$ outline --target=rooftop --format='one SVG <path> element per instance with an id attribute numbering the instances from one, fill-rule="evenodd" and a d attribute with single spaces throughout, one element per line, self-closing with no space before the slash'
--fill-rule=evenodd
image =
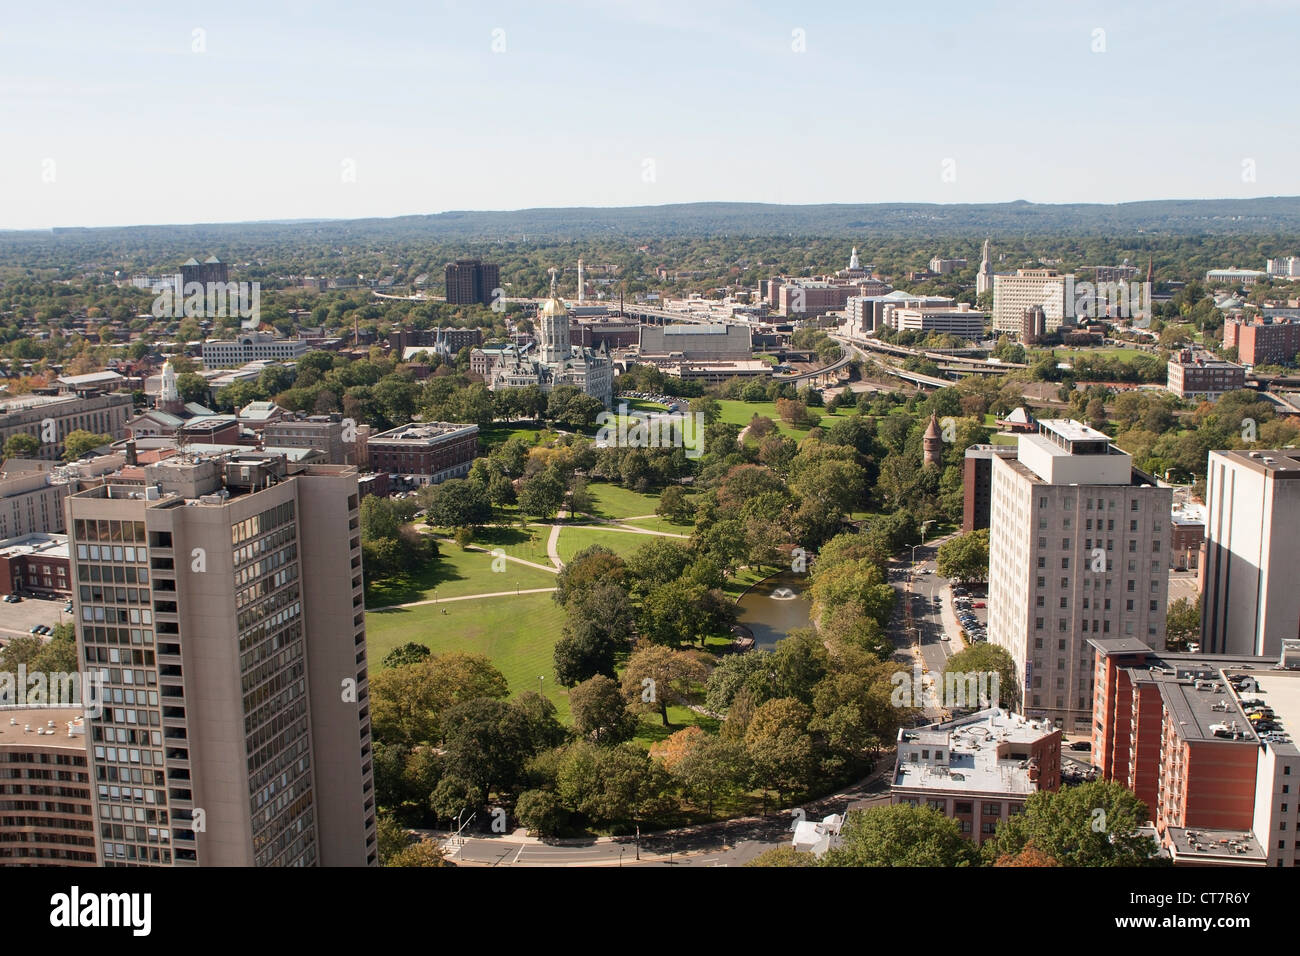
<path id="1" fill-rule="evenodd" d="M 25 706 L 0 706 L 0 747 L 31 746 L 60 747 L 85 752 L 84 718 L 80 708 L 52 708 Z M 45 733 L 38 734 L 38 729 Z"/>
<path id="2" fill-rule="evenodd" d="M 1300 449 L 1285 448 L 1287 449 L 1214 451 L 1210 454 L 1222 456 L 1234 462 L 1245 465 L 1260 473 L 1267 473 L 1274 477 L 1291 478 L 1300 477 Z"/>
<path id="3" fill-rule="evenodd" d="M 893 782 L 893 787 L 1027 795 L 1038 791 L 1038 775 L 1031 780 L 1029 748 L 1044 738 L 1059 733 L 1048 721 L 1033 720 L 995 707 L 962 718 L 917 729 L 901 729 L 899 733 L 899 757 Z M 904 752 L 917 746 L 947 748 L 947 760 L 936 763 L 914 762 L 904 759 Z M 1060 768 L 1040 768 L 1044 778 Z"/>
<path id="4" fill-rule="evenodd" d="M 1267 854 L 1251 831 L 1196 828 L 1167 827 L 1164 835 L 1170 843 L 1170 851 L 1176 864 L 1180 857 L 1186 857 L 1188 863 L 1223 865 L 1245 865 L 1264 866 L 1267 862 Z"/>
<path id="5" fill-rule="evenodd" d="M 7 539 L 0 541 L 0 557 L 13 557 L 21 555 L 37 555 L 49 557 L 61 557 L 65 558 L 69 556 L 67 536 L 43 533 L 34 533 Z"/>
<path id="6" fill-rule="evenodd" d="M 422 443 L 446 437 L 459 432 L 472 433 L 478 430 L 477 425 L 442 422 L 412 422 L 371 437 L 370 442 L 408 441 L 414 443 Z"/>

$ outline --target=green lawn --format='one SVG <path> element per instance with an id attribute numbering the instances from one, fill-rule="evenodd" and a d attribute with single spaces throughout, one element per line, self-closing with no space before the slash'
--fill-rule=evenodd
<path id="1" fill-rule="evenodd" d="M 1018 444 L 1018 435 L 995 432 L 990 439 L 990 443 L 998 445 L 1014 445 Z"/>
<path id="2" fill-rule="evenodd" d="M 624 522 L 628 526 L 669 533 L 689 535 L 693 529 L 693 523 L 680 524 L 658 517 L 629 520 Z"/>
<path id="3" fill-rule="evenodd" d="M 726 423 L 739 424 L 742 428 L 747 425 L 755 414 L 772 419 L 776 424 L 779 432 L 785 436 L 800 439 L 807 436 L 809 428 L 795 428 L 781 421 L 776 411 L 775 402 L 762 402 L 752 403 L 736 400 L 720 400 L 721 412 L 720 421 Z M 821 424 L 827 428 L 835 421 L 837 417 L 827 414 L 821 414 Z M 814 413 L 818 413 L 819 409 L 810 409 Z"/>
<path id="4" fill-rule="evenodd" d="M 371 608 L 430 599 L 436 596 L 440 598 L 510 590 L 555 587 L 555 575 L 512 562 L 506 562 L 504 572 L 494 572 L 492 568 L 493 558 L 489 553 L 462 550 L 453 544 L 439 542 L 440 554 L 439 559 L 404 576 L 367 583 L 367 606 Z M 545 563 L 543 538 L 543 561 L 538 563 Z"/>
<path id="5" fill-rule="evenodd" d="M 557 545 L 557 549 L 562 561 L 567 563 L 579 552 L 593 545 L 599 544 L 620 555 L 625 555 L 654 540 L 654 536 L 589 527 L 577 526 L 566 526 L 561 531 Z"/>
<path id="6" fill-rule="evenodd" d="M 586 488 L 592 500 L 593 512 L 597 518 L 619 519 L 645 515 L 654 515 L 659 503 L 659 496 L 655 494 L 643 494 L 627 489 L 615 484 L 591 482 Z"/>
<path id="7" fill-rule="evenodd" d="M 412 641 L 426 645 L 435 653 L 457 652 L 485 654 L 506 677 L 513 695 L 538 689 L 538 675 L 543 675 L 542 693 L 556 705 L 562 720 L 568 721 L 569 711 L 566 690 L 556 684 L 553 669 L 553 648 L 561 633 L 563 611 L 549 593 L 483 599 L 417 607 L 372 610 L 367 613 L 368 654 L 373 668 L 378 668 L 384 656 L 397 646 Z"/>
<path id="8" fill-rule="evenodd" d="M 546 544 L 550 526 L 530 524 L 526 530 L 516 525 L 495 525 L 480 527 L 475 531 L 473 545 L 491 550 L 500 549 L 507 555 L 547 566 L 552 566 L 546 551 Z M 431 531 L 441 537 L 452 538 L 452 530 L 439 528 Z M 443 551 L 459 550 L 455 544 L 440 541 L 439 546 Z"/>
<path id="9" fill-rule="evenodd" d="M 540 442 L 544 444 L 555 438 L 557 434 L 541 426 L 515 422 L 499 422 L 479 429 L 479 438 L 480 444 L 490 448 L 503 443 L 513 437 L 520 437 L 530 445 Z"/>

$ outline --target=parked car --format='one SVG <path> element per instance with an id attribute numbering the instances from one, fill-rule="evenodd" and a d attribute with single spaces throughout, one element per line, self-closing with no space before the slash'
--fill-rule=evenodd
<path id="1" fill-rule="evenodd" d="M 39 630 L 40 625 L 33 625 L 29 630 L 29 634 L 35 635 L 39 634 Z"/>
<path id="2" fill-rule="evenodd" d="M 21 601 L 21 597 L 18 595 L 13 593 L 9 593 L 4 596 L 4 603 L 17 603 Z"/>
<path id="3" fill-rule="evenodd" d="M 945 633 L 940 636 L 940 640 L 944 642 L 950 642 L 950 637 Z"/>
<path id="4" fill-rule="evenodd" d="M 1076 741 L 1070 744 L 1069 749 L 1073 751 L 1091 751 L 1091 742 L 1087 741 Z"/>
<path id="5" fill-rule="evenodd" d="M 986 602 L 982 601 L 978 601 L 973 603 L 972 607 L 977 608 L 986 608 Z"/>

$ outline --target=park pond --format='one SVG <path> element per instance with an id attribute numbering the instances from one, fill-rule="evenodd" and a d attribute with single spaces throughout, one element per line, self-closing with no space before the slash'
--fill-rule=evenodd
<path id="1" fill-rule="evenodd" d="M 806 593 L 808 577 L 804 574 L 787 571 L 759 582 L 743 594 L 738 602 L 738 622 L 748 628 L 755 640 L 755 647 L 770 650 L 793 629 L 811 626 L 811 603 Z"/>

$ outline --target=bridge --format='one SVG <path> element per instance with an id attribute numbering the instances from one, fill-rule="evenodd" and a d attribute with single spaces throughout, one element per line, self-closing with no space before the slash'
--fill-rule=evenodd
<path id="1" fill-rule="evenodd" d="M 887 373 L 924 388 L 943 388 L 952 386 L 954 382 L 903 369 L 888 363 L 881 363 L 880 367 Z M 866 352 L 860 347 L 860 343 L 869 340 L 861 340 L 838 336 L 832 337 L 850 352 L 850 358 L 855 357 L 869 358 Z"/>

